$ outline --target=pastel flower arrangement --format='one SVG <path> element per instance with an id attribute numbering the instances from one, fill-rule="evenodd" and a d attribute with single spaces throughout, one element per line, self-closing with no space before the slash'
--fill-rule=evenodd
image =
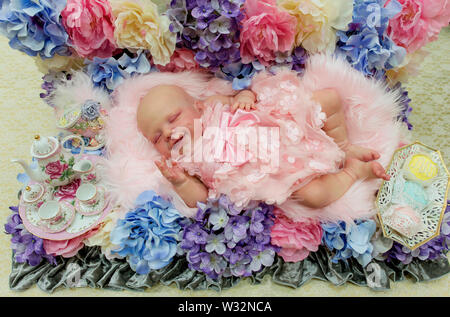
<path id="1" fill-rule="evenodd" d="M 194 221 L 183 224 L 182 239 L 179 248 L 185 253 L 191 269 L 205 273 L 209 277 L 213 279 L 223 276 L 235 276 L 240 277 L 251 276 L 253 272 L 257 272 L 273 264 L 277 247 L 271 244 L 270 232 L 273 225 L 273 206 L 269 206 L 262 203 L 241 211 L 231 203 L 227 197 L 222 195 L 218 200 L 210 199 L 206 204 L 198 203 L 198 211 Z"/>
<path id="2" fill-rule="evenodd" d="M 398 120 L 413 129 L 408 119 L 412 109 L 408 93 L 402 83 L 415 74 L 426 53 L 423 47 L 436 39 L 440 29 L 450 23 L 450 6 L 446 0 L 173 0 L 166 3 L 147 0 L 3 0 L 0 5 L 0 32 L 8 38 L 11 47 L 34 57 L 38 68 L 44 72 L 41 97 L 54 107 L 49 98 L 58 82 L 69 81 L 74 70 L 84 70 L 93 85 L 111 94 L 125 79 L 153 72 L 180 72 L 184 71 L 207 72 L 231 82 L 234 90 L 250 88 L 254 76 L 263 70 L 274 72 L 280 67 L 296 71 L 300 77 L 310 55 L 319 53 L 336 54 L 344 57 L 352 67 L 369 77 L 386 82 L 387 89 L 399 91 L 402 110 Z M 150 189 L 139 196 L 132 210 L 114 211 L 97 227 L 74 239 L 59 241 L 44 240 L 34 236 L 25 229 L 16 207 L 5 226 L 6 232 L 12 236 L 11 244 L 16 262 L 37 266 L 44 260 L 56 265 L 57 257 L 74 257 L 84 246 L 100 248 L 107 258 L 124 258 L 137 274 L 147 274 L 167 266 L 179 256 L 184 256 L 191 270 L 205 274 L 210 279 L 251 276 L 274 264 L 280 258 L 285 262 L 302 262 L 324 246 L 332 256 L 332 263 L 346 262 L 353 257 L 364 267 L 375 257 L 407 264 L 416 259 L 422 260 L 436 259 L 446 254 L 450 244 L 450 221 L 447 207 L 440 235 L 413 251 L 397 243 L 390 244 L 388 252 L 381 246 L 376 223 L 371 219 L 361 219 L 352 223 L 319 223 L 306 219 L 294 222 L 272 206 L 256 202 L 244 210 L 238 209 L 224 196 L 198 204 L 196 217 L 190 220 L 184 219 L 171 202 Z M 73 199 L 80 182 L 75 182 L 57 189 L 55 197 Z M 51 178 L 62 178 L 70 166 L 63 161 L 47 166 Z M 83 106 L 82 115 L 85 120 L 96 120 L 99 116 L 98 104 L 88 102 Z M 103 155 L 106 150 L 97 150 L 94 154 Z"/>
<path id="3" fill-rule="evenodd" d="M 32 266 L 38 266 L 44 259 L 53 264 L 56 264 L 56 260 L 54 256 L 48 254 L 44 248 L 44 243 L 42 239 L 31 234 L 24 226 L 21 218 L 18 212 L 18 207 L 10 207 L 10 209 L 13 213 L 9 216 L 4 227 L 6 233 L 11 235 L 11 247 L 13 251 L 15 260 L 19 263 L 27 263 Z"/>
<path id="4" fill-rule="evenodd" d="M 312 252 L 316 252 L 321 244 L 323 234 L 323 230 L 320 223 L 306 219 L 303 221 L 294 221 L 285 216 L 281 210 L 277 209 L 273 212 L 276 216 L 274 225 L 271 231 L 271 242 L 282 249 L 277 253 L 287 262 L 296 262 L 304 260 Z"/>
<path id="5" fill-rule="evenodd" d="M 373 244 L 370 241 L 376 230 L 376 223 L 372 220 L 358 220 L 353 224 L 348 224 L 344 222 L 334 223 L 323 223 L 322 228 L 324 232 L 323 237 L 323 242 L 329 250 L 335 252 L 332 261 L 336 263 L 341 260 L 347 260 L 352 257 L 356 259 L 362 266 L 366 266 L 372 259 Z"/>
<path id="6" fill-rule="evenodd" d="M 152 191 L 144 191 L 136 200 L 136 208 L 126 214 L 124 219 L 119 219 L 116 224 L 115 228 L 111 231 L 111 243 L 119 247 L 111 251 L 121 257 L 127 257 L 127 260 L 133 270 L 140 274 L 146 274 L 153 270 L 162 268 L 171 262 L 177 251 L 178 238 L 181 227 L 179 223 L 182 217 L 176 209 L 166 200 Z"/>

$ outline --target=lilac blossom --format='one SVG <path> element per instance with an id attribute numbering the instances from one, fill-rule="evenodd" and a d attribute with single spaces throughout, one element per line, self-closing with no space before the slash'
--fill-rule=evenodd
<path id="1" fill-rule="evenodd" d="M 177 33 L 177 46 L 192 49 L 195 53 L 195 59 L 200 66 L 215 71 L 221 66 L 236 62 L 240 59 L 239 46 L 239 22 L 243 17 L 240 7 L 243 3 L 240 1 L 216 0 L 174 0 L 170 2 L 170 7 L 166 14 L 171 20 L 170 30 Z"/>
<path id="2" fill-rule="evenodd" d="M 37 266 L 45 259 L 52 264 L 56 265 L 56 258 L 46 253 L 43 247 L 43 241 L 42 239 L 31 234 L 24 226 L 21 218 L 18 212 L 18 207 L 9 207 L 14 212 L 8 218 L 4 227 L 7 234 L 12 234 L 11 243 L 11 247 L 13 251 L 15 261 L 19 263 L 27 263 L 32 266 Z"/>

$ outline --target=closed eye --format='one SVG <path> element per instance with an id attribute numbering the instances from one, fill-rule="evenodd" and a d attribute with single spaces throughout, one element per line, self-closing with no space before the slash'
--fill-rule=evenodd
<path id="1" fill-rule="evenodd" d="M 153 139 L 152 141 L 154 145 L 155 144 L 159 141 L 161 137 L 161 133 L 158 133 Z"/>
<path id="2" fill-rule="evenodd" d="M 181 112 L 180 110 L 179 112 L 178 112 L 175 114 L 170 116 L 168 120 L 169 120 L 169 123 L 172 123 L 180 116 Z"/>

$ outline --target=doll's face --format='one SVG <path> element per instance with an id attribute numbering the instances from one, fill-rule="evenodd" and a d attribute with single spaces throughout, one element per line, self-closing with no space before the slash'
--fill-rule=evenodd
<path id="1" fill-rule="evenodd" d="M 172 139 L 171 136 L 175 128 L 180 127 L 188 128 L 192 139 L 194 135 L 194 120 L 200 118 L 201 114 L 195 105 L 197 101 L 182 89 L 176 86 L 166 85 L 161 85 L 153 88 L 143 97 L 139 106 L 137 114 L 138 128 L 149 141 L 153 144 L 160 154 L 167 158 L 170 157 L 171 150 L 174 145 L 180 139 Z"/>

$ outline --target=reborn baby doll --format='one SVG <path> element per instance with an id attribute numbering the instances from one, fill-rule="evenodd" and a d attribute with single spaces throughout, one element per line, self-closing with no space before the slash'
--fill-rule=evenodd
<path id="1" fill-rule="evenodd" d="M 142 98 L 137 111 L 138 128 L 162 156 L 162 160 L 156 163 L 161 172 L 172 184 L 175 190 L 189 207 L 196 207 L 197 201 L 205 201 L 210 196 L 225 194 L 239 206 L 244 206 L 254 199 L 282 205 L 288 198 L 310 208 L 321 208 L 339 199 L 357 180 L 377 178 L 390 179 L 382 166 L 376 161 L 380 156 L 376 151 L 350 144 L 347 137 L 346 121 L 341 99 L 336 90 L 330 88 L 309 92 L 303 88 L 301 82 L 292 72 L 283 71 L 275 75 L 261 74 L 264 78 L 248 90 L 244 90 L 233 96 L 216 95 L 203 100 L 195 99 L 178 86 L 166 85 L 155 86 Z M 190 137 L 189 143 L 195 148 L 196 143 L 194 127 L 196 120 L 201 120 L 202 135 L 207 127 L 219 127 L 223 129 L 241 127 L 274 127 L 279 129 L 279 142 L 271 144 L 277 152 L 279 160 L 276 166 L 259 161 L 251 160 L 258 153 L 246 150 L 248 157 L 237 164 L 222 159 L 212 162 L 178 161 L 172 157 L 185 137 Z M 227 151 L 227 146 L 233 150 L 233 142 L 226 136 L 225 140 L 217 138 L 203 144 L 206 152 L 214 148 Z M 218 144 L 218 140 L 225 141 L 225 146 Z M 179 135 L 180 128 L 186 132 Z M 165 161 L 172 158 L 171 165 Z"/>

